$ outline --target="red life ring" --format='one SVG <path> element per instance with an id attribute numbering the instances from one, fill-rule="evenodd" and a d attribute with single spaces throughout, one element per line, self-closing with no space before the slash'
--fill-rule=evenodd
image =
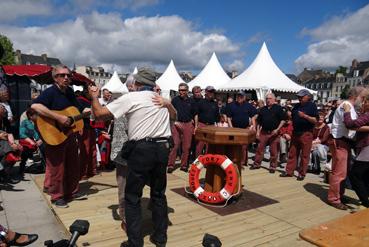
<path id="1" fill-rule="evenodd" d="M 200 155 L 194 162 L 191 166 L 189 173 L 189 183 L 190 189 L 196 197 L 201 201 L 206 203 L 215 204 L 221 203 L 230 198 L 236 188 L 238 180 L 238 174 L 237 169 L 234 165 L 230 159 L 223 155 L 213 154 L 207 154 L 205 155 Z M 209 165 L 215 165 L 221 167 L 225 171 L 226 177 L 226 182 L 224 187 L 218 192 L 210 192 L 206 191 L 200 186 L 199 177 L 201 169 Z"/>

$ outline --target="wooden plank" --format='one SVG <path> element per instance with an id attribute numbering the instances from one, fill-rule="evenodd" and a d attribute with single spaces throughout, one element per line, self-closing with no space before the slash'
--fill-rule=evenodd
<path id="1" fill-rule="evenodd" d="M 340 218 L 304 230 L 300 232 L 300 237 L 310 242 L 319 246 L 333 246 L 337 247 L 352 246 L 369 246 L 369 209 L 365 209 L 350 215 L 346 215 Z"/>
<path id="2" fill-rule="evenodd" d="M 167 192 L 170 225 L 168 231 L 168 246 L 201 246 L 201 242 L 205 232 L 218 236 L 221 240 L 224 246 L 312 246 L 307 242 L 299 239 L 298 232 L 307 227 L 348 214 L 348 212 L 337 210 L 323 202 L 320 198 L 325 197 L 326 187 L 316 176 L 307 176 L 303 182 L 298 182 L 294 178 L 280 179 L 277 174 L 270 174 L 264 169 L 253 171 L 247 169 L 243 171 L 242 178 L 246 189 L 264 196 L 279 201 L 277 203 L 222 216 L 190 200 L 171 190 L 177 188 L 183 188 L 187 184 L 188 174 L 178 170 L 168 175 Z M 69 208 L 63 209 L 52 207 L 60 221 L 67 227 L 77 218 L 86 219 L 90 222 L 90 230 L 88 234 L 80 238 L 78 243 L 81 247 L 83 243 L 93 246 L 105 247 L 118 246 L 123 241 L 127 240 L 127 236 L 120 228 L 120 221 L 117 217 L 118 197 L 115 176 L 115 172 L 104 172 L 86 182 L 82 182 L 81 187 L 88 190 L 88 200 L 71 202 Z M 142 202 L 144 237 L 145 246 L 153 246 L 149 240 L 149 234 L 152 229 L 151 212 L 146 208 L 149 200 L 150 189 L 145 186 Z M 309 193 L 304 186 L 310 186 L 321 188 L 321 195 Z M 36 176 L 35 181 L 39 188 L 42 189 L 43 183 L 43 176 Z M 352 192 L 348 191 L 349 196 L 354 197 Z"/>

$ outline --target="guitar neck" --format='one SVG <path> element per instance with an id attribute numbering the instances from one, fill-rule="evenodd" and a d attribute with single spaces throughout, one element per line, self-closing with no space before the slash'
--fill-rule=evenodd
<path id="1" fill-rule="evenodd" d="M 84 118 L 89 116 L 90 114 L 90 112 L 85 112 L 87 113 L 83 113 L 78 115 L 72 116 L 72 117 L 74 121 L 78 121 Z"/>

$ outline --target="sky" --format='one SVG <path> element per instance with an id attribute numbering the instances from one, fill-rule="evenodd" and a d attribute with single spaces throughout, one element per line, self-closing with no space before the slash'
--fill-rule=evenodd
<path id="1" fill-rule="evenodd" d="M 191 71 L 196 75 L 205 65 L 215 51 L 224 69 L 242 72 L 252 63 L 264 41 L 273 59 L 283 72 L 297 74 L 305 68 L 333 70 L 339 66 L 349 66 L 354 58 L 363 61 L 369 60 L 369 1 L 357 0 L 263 1 L 221 0 L 113 0 L 109 1 L 87 0 L 0 0 L 0 34 L 5 35 L 13 42 L 14 49 L 20 49 L 22 53 L 38 55 L 46 53 L 51 57 L 56 57 L 69 66 L 80 65 L 101 66 L 110 71 L 116 70 L 120 73 L 130 73 L 135 66 L 150 66 L 162 73 L 172 58 L 178 71 Z"/>

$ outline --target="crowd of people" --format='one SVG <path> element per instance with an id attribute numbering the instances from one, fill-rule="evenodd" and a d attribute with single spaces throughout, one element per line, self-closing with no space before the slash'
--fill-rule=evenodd
<path id="1" fill-rule="evenodd" d="M 296 94 L 298 102 L 294 104 L 288 99 L 282 103 L 272 92 L 266 93 L 265 100 L 253 101 L 249 99 L 244 91 L 237 92 L 234 98 L 230 97 L 225 101 L 216 97 L 216 89 L 210 85 L 203 89 L 198 86 L 193 87 L 191 93 L 187 83 L 179 83 L 178 95 L 169 100 L 160 96 L 160 87 L 155 84 L 156 74 L 149 69 L 143 68 L 126 83 L 129 93 L 115 96 L 106 88 L 102 92 L 94 85 L 85 85 L 83 91 L 76 95 L 71 87 L 71 72 L 67 66 L 57 66 L 51 71 L 55 83 L 40 94 L 32 103 L 20 125 L 20 138 L 17 142 L 7 128 L 13 119 L 5 94 L 1 95 L 0 114 L 1 125 L 0 140 L 0 167 L 1 183 L 14 183 L 9 171 L 16 162 L 20 161 L 19 174 L 24 173 L 26 161 L 38 149 L 46 164 L 44 191 L 50 195 L 52 205 L 63 208 L 68 207 L 68 202 L 85 197 L 79 190 L 79 181 L 96 176 L 99 167 L 116 166 L 119 203 L 119 213 L 122 219 L 122 227 L 127 233 L 129 239 L 120 246 L 143 246 L 142 230 L 141 199 L 144 185 L 150 185 L 150 203 L 154 224 L 154 231 L 149 240 L 160 246 L 164 246 L 167 240 L 168 215 L 167 203 L 165 194 L 167 173 L 172 173 L 176 168 L 176 161 L 179 157 L 179 170 L 187 172 L 191 163 L 201 154 L 206 153 L 207 148 L 205 142 L 195 140 L 194 136 L 197 129 L 206 126 L 228 127 L 247 129 L 255 132 L 257 142 L 242 147 L 241 165 L 248 166 L 250 170 L 260 169 L 266 152 L 270 154 L 268 171 L 273 174 L 286 163 L 285 169 L 279 176 L 285 178 L 296 176 L 298 181 L 303 181 L 308 171 L 319 174 L 324 170 L 329 172 L 329 189 L 327 199 L 328 204 L 338 209 L 346 210 L 344 192 L 346 181 L 348 177 L 363 206 L 369 207 L 368 195 L 369 179 L 369 91 L 361 87 L 352 88 L 348 93 L 349 99 L 342 101 L 332 101 L 322 106 L 317 106 L 309 90 L 303 89 Z M 83 116 L 84 128 L 76 132 L 70 131 L 60 145 L 51 145 L 43 141 L 34 127 L 37 116 L 54 120 L 54 124 L 60 129 L 69 129 L 77 120 L 60 112 L 71 107 L 75 107 Z M 253 148 L 255 153 L 252 164 L 248 163 L 249 159 L 248 154 Z"/>

